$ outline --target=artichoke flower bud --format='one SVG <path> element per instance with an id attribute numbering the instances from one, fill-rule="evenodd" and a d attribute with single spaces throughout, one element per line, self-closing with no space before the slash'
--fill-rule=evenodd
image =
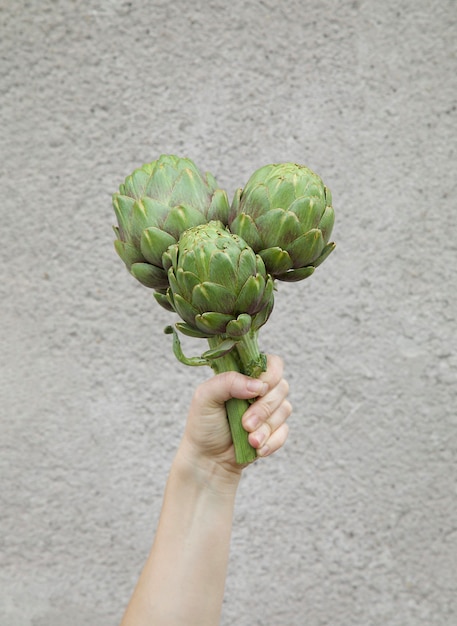
<path id="1" fill-rule="evenodd" d="M 295 281 L 303 279 L 311 275 L 316 267 L 321 264 L 334 249 L 335 244 L 329 242 L 334 222 L 331 193 L 325 186 L 319 176 L 306 167 L 293 163 L 264 165 L 252 175 L 244 188 L 238 190 L 233 201 L 229 217 L 229 229 L 243 238 L 264 261 L 268 273 L 278 280 Z"/>
<path id="2" fill-rule="evenodd" d="M 226 224 L 228 219 L 229 204 L 226 192 L 218 188 L 217 182 L 211 174 L 207 173 L 203 175 L 190 159 L 169 155 L 162 155 L 157 160 L 143 166 L 132 173 L 119 188 L 118 192 L 113 195 L 113 204 L 118 224 L 114 229 L 116 234 L 115 249 L 133 276 L 146 286 L 156 290 L 155 296 L 159 303 L 170 310 L 170 305 L 165 295 L 169 285 L 167 274 L 162 265 L 162 256 L 169 246 L 176 243 L 181 235 L 186 229 L 217 219 Z"/>
<path id="3" fill-rule="evenodd" d="M 220 221 L 212 221 L 206 224 L 196 226 L 185 231 L 180 238 L 177 244 L 170 246 L 163 256 L 163 267 L 168 270 L 169 289 L 167 294 L 171 306 L 185 322 L 177 325 L 182 332 L 191 336 L 208 337 L 219 335 L 226 336 L 236 341 L 248 333 L 255 331 L 266 322 L 272 310 L 274 301 L 272 277 L 267 274 L 262 258 L 253 251 L 242 238 L 229 232 Z"/>

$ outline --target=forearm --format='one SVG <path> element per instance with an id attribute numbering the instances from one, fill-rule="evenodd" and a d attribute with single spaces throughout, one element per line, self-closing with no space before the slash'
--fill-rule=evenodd
<path id="1" fill-rule="evenodd" d="M 153 546 L 121 626 L 216 626 L 219 622 L 225 583 L 236 489 L 239 481 L 239 474 L 227 472 L 215 464 L 206 463 L 192 458 L 186 445 L 182 443 L 173 463 L 166 487 L 161 515 Z"/>

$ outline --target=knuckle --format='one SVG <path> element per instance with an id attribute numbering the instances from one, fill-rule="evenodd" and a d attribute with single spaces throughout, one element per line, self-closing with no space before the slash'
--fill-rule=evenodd
<path id="1" fill-rule="evenodd" d="M 257 406 L 256 407 L 256 412 L 261 422 L 265 423 L 267 421 L 271 414 L 271 407 L 269 402 L 265 401 L 266 402 L 258 402 Z"/>
<path id="2" fill-rule="evenodd" d="M 236 394 L 237 384 L 237 373 L 233 371 L 228 371 L 222 373 L 218 375 L 222 384 L 227 390 L 230 395 Z"/>

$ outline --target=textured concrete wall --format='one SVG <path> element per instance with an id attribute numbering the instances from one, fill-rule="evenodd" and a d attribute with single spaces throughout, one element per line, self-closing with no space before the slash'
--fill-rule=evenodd
<path id="1" fill-rule="evenodd" d="M 178 365 L 162 329 L 171 319 L 127 273 L 113 251 L 111 194 L 130 171 L 164 152 L 177 153 L 212 171 L 231 195 L 259 165 L 283 159 L 307 164 L 322 176 L 335 196 L 337 250 L 309 281 L 279 287 L 275 312 L 261 335 L 263 349 L 284 356 L 294 408 L 288 445 L 278 456 L 249 468 L 240 487 L 222 624 L 284 626 L 448 626 L 457 623 L 457 394 L 456 165 L 456 5 L 454 0 L 228 1 L 4 0 L 0 4 L 1 239 L 0 292 L 1 435 L 0 440 L 0 623 L 5 626 L 106 626 L 118 622 L 151 542 L 161 502 L 162 491 L 194 386 L 211 373 Z M 197 352 L 201 344 L 190 342 L 187 350 Z"/>

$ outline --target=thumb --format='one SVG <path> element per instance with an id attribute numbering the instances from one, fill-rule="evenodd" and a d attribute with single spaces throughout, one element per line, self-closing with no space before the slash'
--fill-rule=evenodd
<path id="1" fill-rule="evenodd" d="M 220 406 L 231 398 L 246 399 L 251 399 L 256 397 L 265 395 L 268 390 L 268 384 L 264 381 L 252 378 L 237 372 L 230 371 L 218 374 L 201 384 L 198 390 L 198 399 L 204 403 Z"/>

